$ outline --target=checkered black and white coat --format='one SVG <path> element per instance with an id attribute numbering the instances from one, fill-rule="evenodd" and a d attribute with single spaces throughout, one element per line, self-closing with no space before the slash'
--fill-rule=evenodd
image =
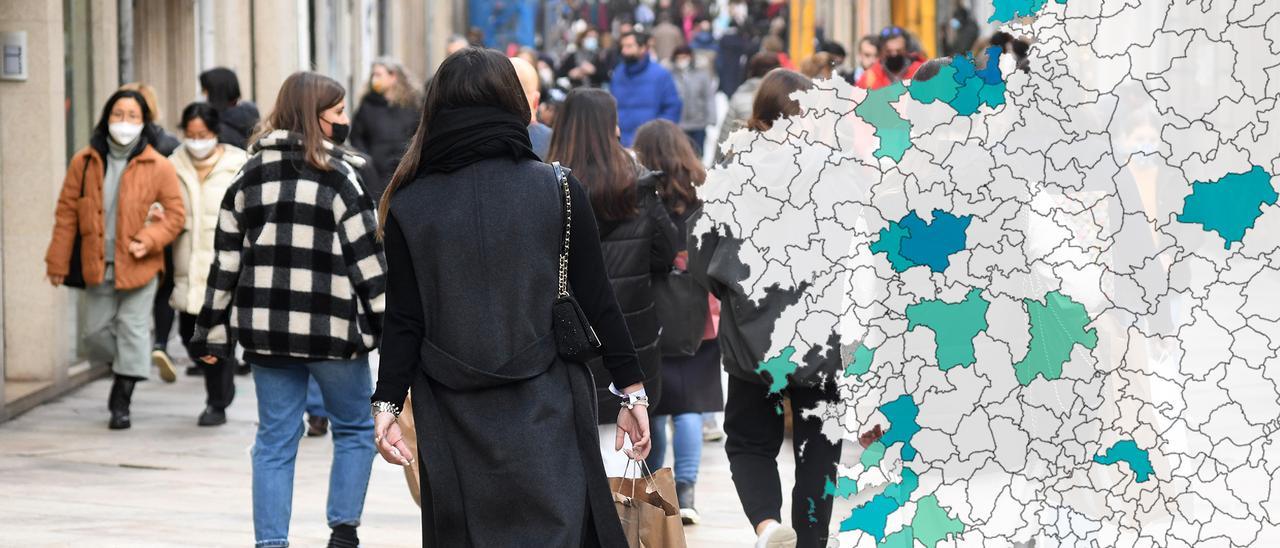
<path id="1" fill-rule="evenodd" d="M 375 349 L 380 338 L 384 308 L 386 261 L 375 233 L 377 224 L 373 203 L 361 185 L 356 171 L 363 159 L 325 143 L 330 153 L 330 170 L 322 171 L 307 164 L 300 136 L 277 130 L 266 135 L 249 149 L 252 155 L 229 188 L 221 204 L 215 241 L 215 256 L 193 342 L 216 356 L 230 356 L 237 341 L 249 354 L 321 360 L 350 359 Z"/>

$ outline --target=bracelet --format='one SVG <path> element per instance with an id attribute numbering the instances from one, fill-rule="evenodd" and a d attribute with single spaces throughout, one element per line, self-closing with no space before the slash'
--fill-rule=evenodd
<path id="1" fill-rule="evenodd" d="M 629 410 L 633 410 L 637 406 L 649 407 L 650 403 L 647 395 L 641 395 L 638 393 L 633 393 L 624 398 L 621 402 L 621 406 Z"/>
<path id="2" fill-rule="evenodd" d="M 380 413 L 390 413 L 397 418 L 401 412 L 401 407 L 393 403 L 384 401 L 379 401 L 371 404 L 371 414 L 376 417 Z"/>

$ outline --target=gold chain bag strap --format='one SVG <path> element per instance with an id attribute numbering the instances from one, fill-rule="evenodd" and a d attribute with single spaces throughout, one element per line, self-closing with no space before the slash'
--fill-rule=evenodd
<path id="1" fill-rule="evenodd" d="M 555 162 L 552 166 L 561 188 L 562 196 L 563 239 L 561 243 L 558 264 L 558 289 L 557 298 L 553 306 L 553 330 L 559 355 L 566 360 L 579 363 L 585 363 L 599 355 L 600 342 L 580 306 L 569 291 L 568 280 L 568 271 L 572 216 L 572 204 L 567 174 L 559 163 Z"/>

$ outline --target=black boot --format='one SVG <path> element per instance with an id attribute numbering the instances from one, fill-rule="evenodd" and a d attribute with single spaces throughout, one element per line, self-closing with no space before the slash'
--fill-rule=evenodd
<path id="1" fill-rule="evenodd" d="M 331 536 L 328 544 L 328 548 L 359 548 L 359 541 L 355 525 L 336 525 L 332 530 Z"/>
<path id="2" fill-rule="evenodd" d="M 677 482 L 676 487 L 678 505 L 680 509 L 680 515 L 683 523 L 687 525 L 700 522 L 700 516 L 694 507 L 694 483 Z"/>
<path id="3" fill-rule="evenodd" d="M 226 423 L 226 419 L 225 410 L 208 405 L 198 418 L 198 426 L 218 426 Z"/>
<path id="4" fill-rule="evenodd" d="M 119 375 L 115 375 L 109 398 L 108 407 L 111 414 L 109 428 L 113 430 L 127 429 L 131 427 L 130 410 L 131 399 L 136 382 L 135 378 Z"/>

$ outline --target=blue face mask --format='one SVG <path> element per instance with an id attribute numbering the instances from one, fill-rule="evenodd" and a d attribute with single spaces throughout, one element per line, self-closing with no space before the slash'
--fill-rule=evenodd
<path id="1" fill-rule="evenodd" d="M 588 51 L 596 51 L 598 48 L 598 39 L 589 37 L 584 39 L 583 44 L 583 48 Z"/>
<path id="2" fill-rule="evenodd" d="M 962 23 L 959 19 L 954 18 L 950 20 L 950 26 L 953 30 L 957 30 L 961 27 Z"/>

